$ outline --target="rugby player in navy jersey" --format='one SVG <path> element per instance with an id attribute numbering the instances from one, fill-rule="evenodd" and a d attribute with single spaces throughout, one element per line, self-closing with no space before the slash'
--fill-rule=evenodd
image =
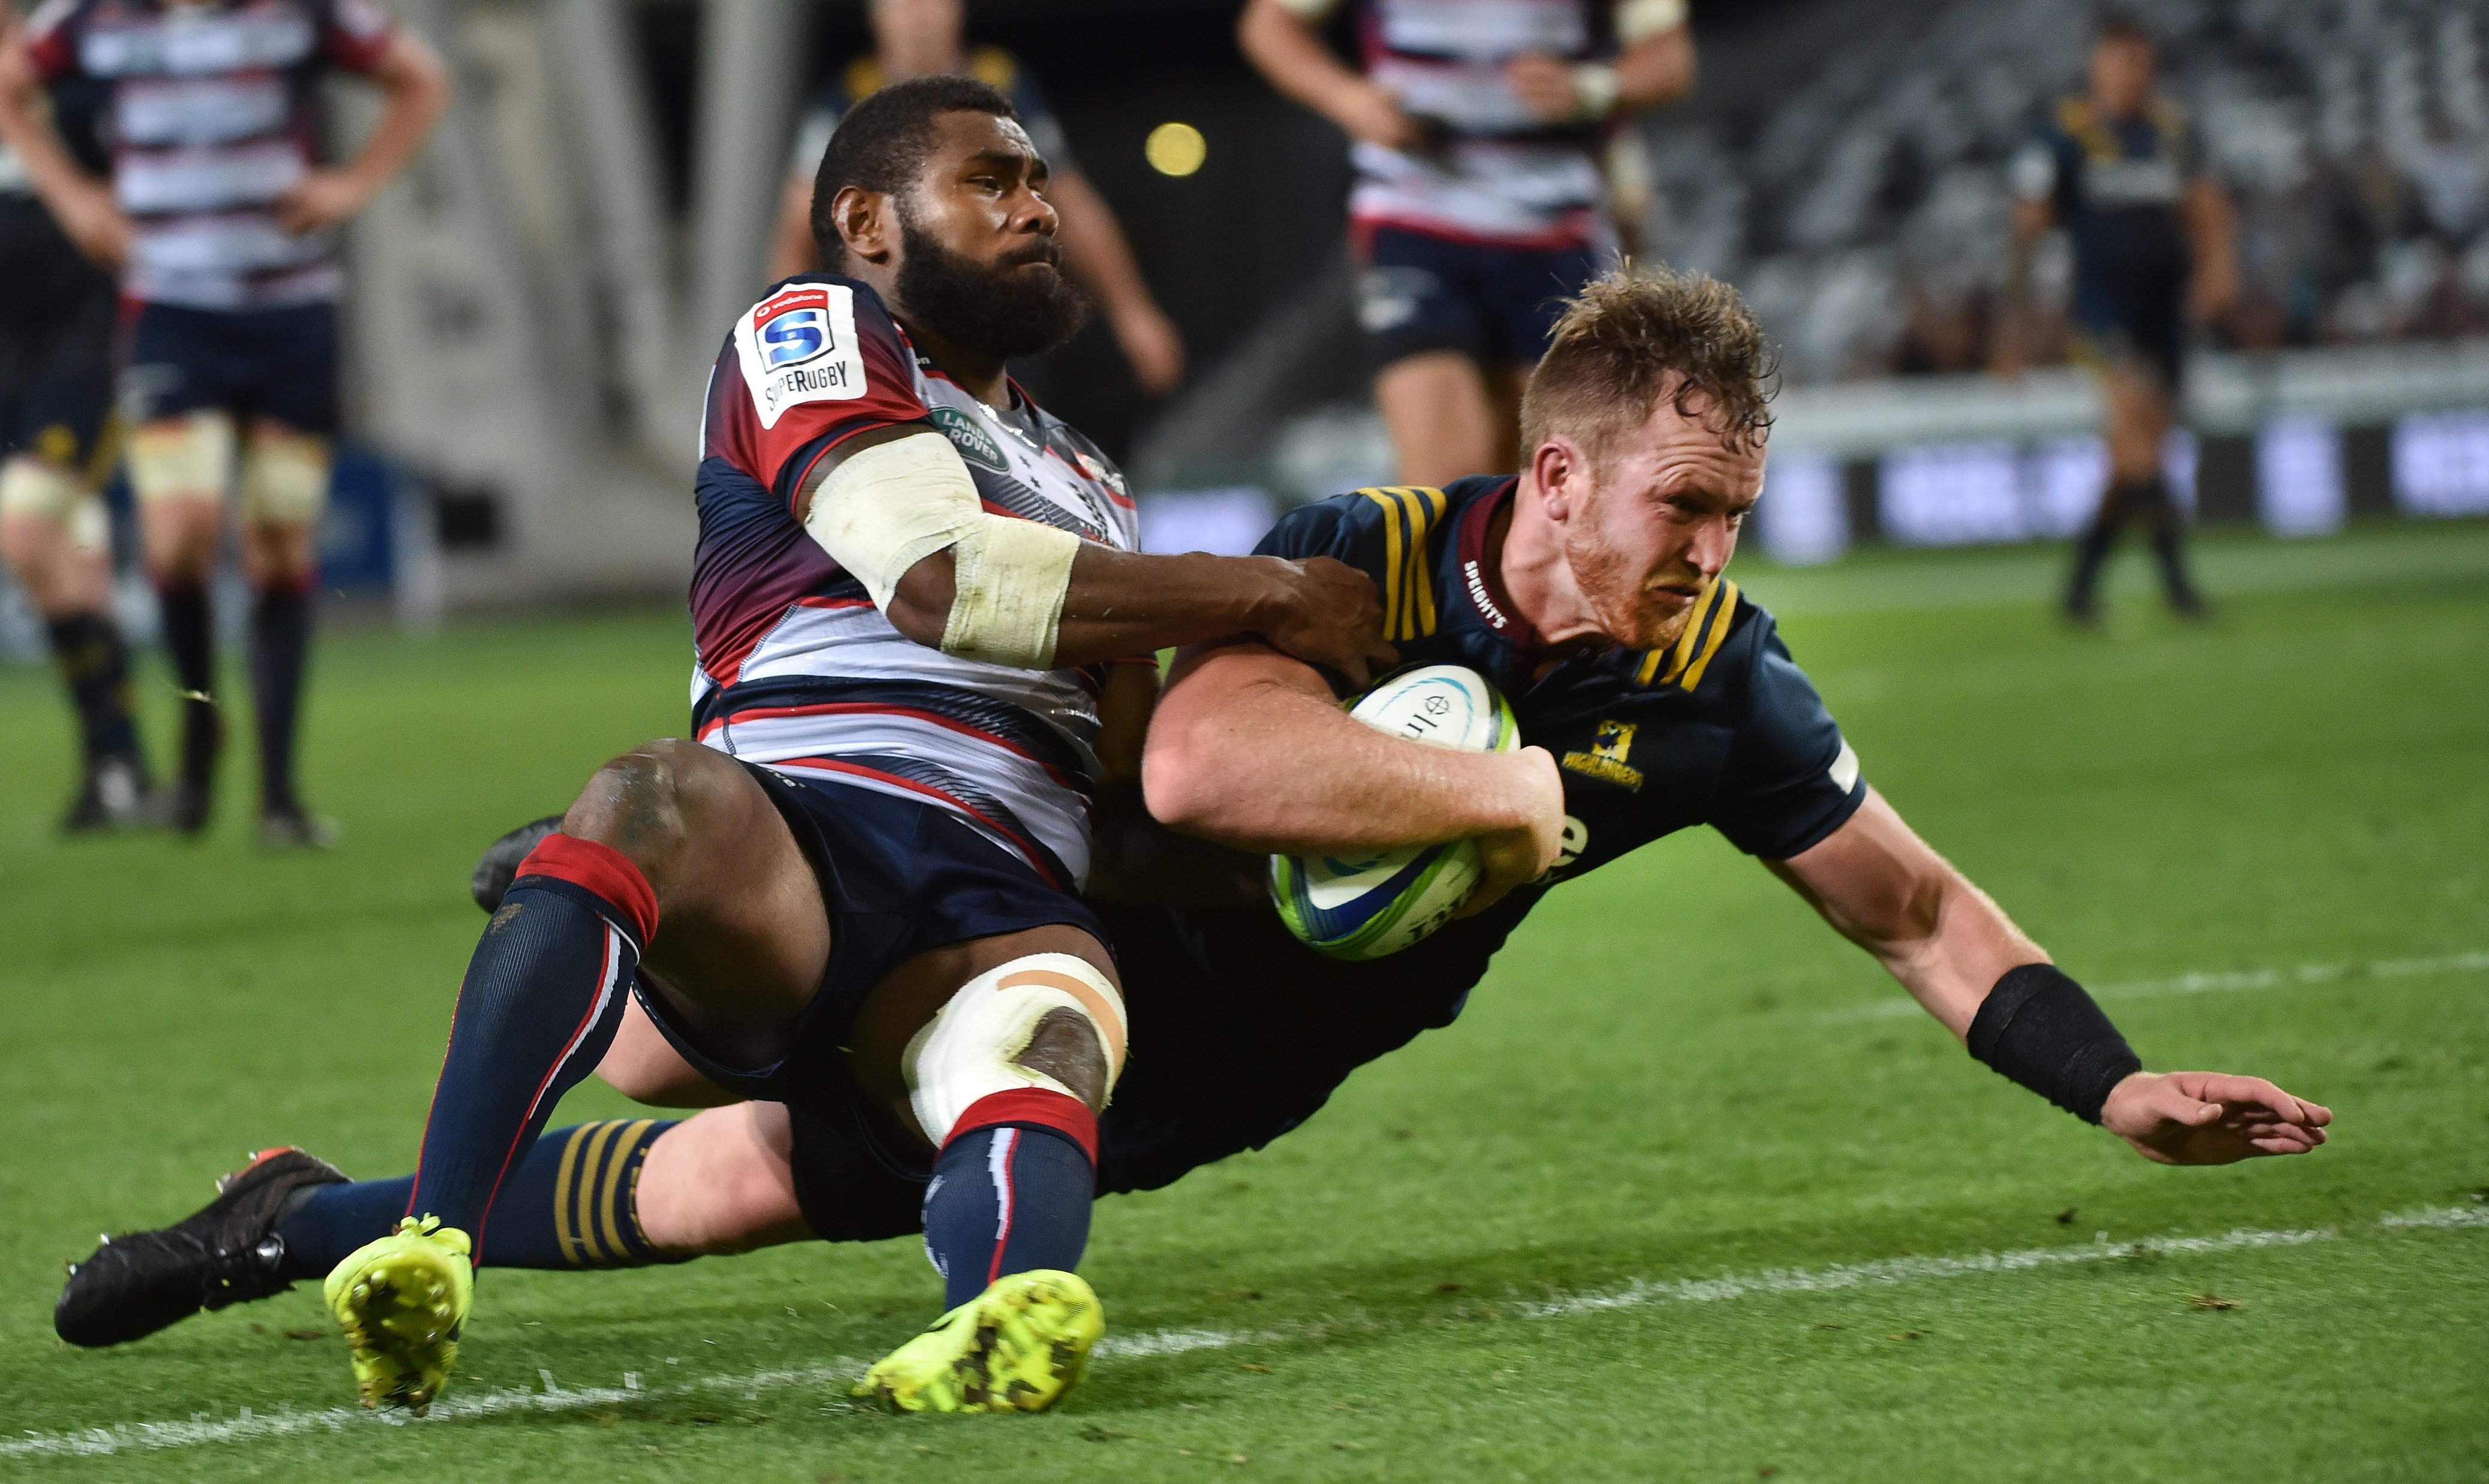
<path id="1" fill-rule="evenodd" d="M 133 715 L 128 650 L 113 615 L 110 515 L 99 485 L 119 460 L 109 414 L 112 395 L 111 337 L 117 298 L 112 277 L 86 259 L 46 212 L 16 154 L 0 142 L 0 553 L 41 618 L 79 725 L 82 781 L 61 826 L 68 834 L 156 823 L 161 805 L 150 783 Z M 83 81 L 51 88 L 45 100 L 54 129 L 85 169 L 100 169 L 106 157 L 99 128 L 109 90 Z M 0 49 L 12 43 L 19 27 L 14 12 L 0 5 Z"/>
<path id="2" fill-rule="evenodd" d="M 555 1192 L 626 1200 L 654 1127 L 539 1146 L 546 1115 L 605 1056 L 629 1005 L 709 1085 L 806 1110 L 905 1189 L 948 1290 L 942 1320 L 873 1369 L 860 1390 L 901 1410 L 1039 1410 L 1072 1385 L 1103 1324 L 1097 1298 L 1076 1275 L 1093 1197 L 1097 1120 L 1125 1060 L 1126 1025 L 1106 930 L 1075 894 L 1090 866 L 1088 801 L 1114 766 L 1137 766 L 1136 712 L 1156 691 L 1155 649 L 1244 631 L 1352 675 L 1388 657 L 1371 579 L 1333 559 L 1137 555 L 1135 512 L 1120 476 L 1087 441 L 1024 398 L 1004 364 L 1067 338 L 1084 307 L 1060 270 L 1045 165 L 998 91 L 947 75 L 882 88 L 847 113 L 819 163 L 814 221 L 826 271 L 782 281 L 732 326 L 712 373 L 697 488 L 695 740 L 653 741 L 607 763 L 518 868 L 467 970 L 413 1183 L 354 1187 L 300 1152 L 275 1152 L 227 1183 L 217 1204 L 179 1229 L 106 1245 L 83 1267 L 56 1313 L 65 1338 L 112 1344 L 186 1313 L 323 1275 L 366 1403 L 424 1408 L 445 1381 L 472 1295 L 472 1265 L 654 1256 L 632 1223 L 600 1216 L 581 1249 Z"/>
<path id="3" fill-rule="evenodd" d="M 1361 679 L 1249 638 L 1220 638 L 1188 650 L 1159 702 L 1143 764 L 1150 807 L 1173 825 L 1244 851 L 1355 852 L 1464 839 L 1482 840 L 1493 870 L 1464 916 L 1406 952 L 1367 963 L 1330 960 L 1290 937 L 1268 904 L 1178 906 L 1142 900 L 1161 880 L 1099 881 L 1094 908 L 1114 938 L 1137 1057 L 1099 1121 L 1097 1189 L 1146 1189 L 1295 1128 L 1359 1067 L 1456 1017 L 1513 928 L 1548 891 L 1685 826 L 1709 824 L 1788 882 L 1994 1070 L 2165 1163 L 2202 1164 L 2305 1152 L 2324 1142 L 2331 1112 L 2253 1076 L 2146 1070 L 2088 995 L 1883 802 L 1763 613 L 1724 573 L 1760 486 L 1766 420 L 1761 332 L 1734 293 L 1702 276 L 1601 279 L 1569 306 L 1525 403 L 1531 458 L 1523 474 L 1359 492 L 1291 513 L 1263 545 L 1292 559 L 1336 558 L 1375 579 L 1401 660 L 1474 667 L 1513 702 L 1526 747 L 1514 754 L 1452 754 L 1365 728 L 1336 704 Z M 710 1107 L 685 1120 L 586 1124 L 540 1141 L 512 1184 L 558 1239 L 488 1258 L 547 1268 L 602 1268 L 742 1251 L 777 1242 L 937 1234 L 923 1188 L 878 1156 L 855 1128 L 810 1107 L 734 1100 L 743 1087 L 711 1079 L 648 1014 L 633 1013 L 598 1070 L 615 1087 L 653 1104 Z M 258 1297 L 213 1286 L 243 1261 L 152 1256 L 64 1294 L 63 1310 L 125 1338 L 174 1322 L 211 1296 Z M 148 1250 L 270 1250 L 269 1271 L 288 1262 L 289 1223 L 229 1200 L 162 1234 Z M 333 1187 L 372 1234 L 408 1199 L 402 1179 Z"/>
<path id="4" fill-rule="evenodd" d="M 2088 61 L 2088 90 L 2061 100 L 2014 162 L 2016 253 L 2011 284 L 2021 299 L 2033 242 L 2052 225 L 2066 229 L 2074 251 L 2074 355 L 2100 374 L 2106 400 L 2109 474 L 2098 510 L 2078 541 L 2064 601 L 2065 614 L 2079 624 L 2098 621 L 2098 580 L 2125 526 L 2139 522 L 2149 532 L 2167 602 L 2182 617 L 2201 616 L 2205 605 L 2188 571 L 2184 549 L 2186 518 L 2166 486 L 2161 446 L 2177 416 L 2188 319 L 2212 320 L 2227 312 L 2239 293 L 2233 217 L 2226 194 L 2202 162 L 2198 141 L 2178 106 L 2154 91 L 2158 61 L 2152 35 L 2135 16 L 2112 14 L 2100 27 Z"/>
<path id="5" fill-rule="evenodd" d="M 169 653 L 186 704 L 171 823 L 191 834 L 207 827 L 222 736 L 209 599 L 230 489 L 236 499 L 242 561 L 254 592 L 249 626 L 249 664 L 261 771 L 259 841 L 274 848 L 330 844 L 335 824 L 307 811 L 296 790 L 294 757 L 317 573 L 316 540 L 339 417 L 336 232 L 410 161 L 449 100 L 448 72 L 429 45 L 365 0 L 50 0 L 0 52 L 0 129 L 68 235 L 121 280 L 124 310 L 122 395 L 130 429 L 128 467 Z M 74 80 L 109 88 L 113 154 L 107 178 L 90 175 L 28 107 L 37 84 Z M 318 164 L 319 84 L 332 70 L 359 73 L 386 98 L 383 114 L 355 158 L 336 169 Z"/>

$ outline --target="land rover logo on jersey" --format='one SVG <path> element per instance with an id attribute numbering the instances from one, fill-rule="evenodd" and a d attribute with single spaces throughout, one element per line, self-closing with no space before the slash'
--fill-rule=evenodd
<path id="1" fill-rule="evenodd" d="M 955 407 L 935 406 L 930 410 L 930 418 L 965 460 L 999 473 L 1010 473 L 1010 467 L 1002 445 L 970 414 Z"/>
<path id="2" fill-rule="evenodd" d="M 1602 721 L 1598 726 L 1591 750 L 1569 752 L 1562 756 L 1562 767 L 1637 791 L 1645 782 L 1644 774 L 1626 762 L 1638 728 L 1637 724 Z"/>
<path id="3" fill-rule="evenodd" d="M 858 349 L 853 311 L 853 290 L 844 285 L 795 284 L 764 300 L 736 324 L 735 338 L 741 368 L 762 428 L 772 428 L 788 408 L 807 402 L 853 400 L 866 391 L 864 364 Z"/>

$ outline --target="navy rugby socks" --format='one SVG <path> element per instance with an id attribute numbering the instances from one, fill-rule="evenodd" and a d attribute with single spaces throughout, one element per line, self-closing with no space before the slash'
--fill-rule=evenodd
<path id="1" fill-rule="evenodd" d="M 538 1139 L 495 1200 L 490 1266 L 563 1270 L 627 1267 L 690 1260 L 664 1254 L 649 1244 L 639 1224 L 636 1196 L 640 1170 L 649 1149 L 675 1120 L 606 1120 L 551 1131 Z M 275 1228 L 286 1243 L 286 1272 L 299 1279 L 321 1279 L 357 1248 L 394 1230 L 413 1195 L 414 1177 L 312 1186 L 302 1191 Z"/>
<path id="2" fill-rule="evenodd" d="M 215 704 L 211 610 L 207 588 L 201 581 L 176 580 L 159 585 L 158 594 L 164 642 L 184 699 L 181 777 L 202 788 L 210 787 L 220 733 Z"/>
<path id="3" fill-rule="evenodd" d="M 129 694 L 128 651 L 111 617 L 100 613 L 82 613 L 52 619 L 47 624 L 50 645 L 79 723 L 83 754 L 89 767 L 112 757 L 137 761 L 139 751 Z"/>
<path id="4" fill-rule="evenodd" d="M 1095 1184 L 1096 1121 L 1084 1104 L 1060 1093 L 1034 1089 L 996 1094 L 970 1105 L 938 1155 L 922 1211 L 927 1254 L 946 1281 L 945 1311 L 976 1298 L 1000 1276 L 1041 1269 L 1073 1270 L 1086 1248 Z"/>
<path id="5" fill-rule="evenodd" d="M 460 990 L 453 1024 L 405 1214 L 435 1217 L 469 1234 L 480 1261 L 500 1261 L 487 1220 L 506 1184 L 524 1165 L 552 1109 L 563 1094 L 591 1072 L 610 1045 L 622 1017 L 642 947 L 658 926 L 656 896 L 634 863 L 607 845 L 556 833 L 529 853 L 481 938 Z"/>
<path id="6" fill-rule="evenodd" d="M 255 598 L 250 618 L 249 662 L 261 764 L 261 795 L 263 812 L 289 812 L 300 808 L 294 792 L 293 760 L 300 699 L 308 654 L 312 601 L 307 585 L 262 587 Z"/>

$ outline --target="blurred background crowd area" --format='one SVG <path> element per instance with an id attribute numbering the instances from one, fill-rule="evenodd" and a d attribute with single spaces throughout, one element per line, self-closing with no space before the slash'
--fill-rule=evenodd
<path id="1" fill-rule="evenodd" d="M 1720 99 L 1650 124 L 1646 237 L 1657 256 L 1738 281 L 1783 338 L 1792 384 L 1991 368 L 1999 354 L 1998 303 L 2009 256 L 2010 161 L 2050 100 L 2077 88 L 2094 19 L 2087 8 L 2055 0 L 1957 0 L 1937 7 L 1884 6 L 1878 22 L 1774 88 Z M 2243 350 L 2469 335 L 2489 327 L 2489 235 L 2483 231 L 2489 116 L 2480 7 L 2417 0 L 2160 0 L 2141 10 L 2162 43 L 2162 90 L 2181 105 L 2237 212 L 2244 297 L 2235 311 L 2206 328 L 2212 345 Z M 2069 261 L 2059 241 L 2035 265 L 2042 300 L 2062 303 Z M 2036 335 L 2035 360 L 2063 360 L 2066 338 L 2061 315 Z"/>
<path id="2" fill-rule="evenodd" d="M 421 158 L 351 230 L 346 377 L 352 436 L 324 536 L 329 591 L 391 605 L 411 624 L 462 609 L 680 593 L 694 536 L 689 488 L 702 380 L 729 323 L 761 289 L 771 231 L 807 97 L 873 47 L 862 0 L 385 0 L 451 60 L 460 94 Z M 1622 224 L 1643 257 L 1713 271 L 1745 291 L 1783 348 L 1786 379 L 1759 544 L 1784 561 L 1825 561 L 1864 541 L 1938 544 L 2045 539 L 2079 526 L 2103 481 L 2099 388 L 2064 359 L 2063 313 L 2042 312 L 2029 371 L 1996 376 L 2012 157 L 2055 97 L 2080 88 L 2093 0 L 1692 0 L 1700 76 L 1692 96 L 1622 128 L 1610 157 Z M 2202 330 L 2168 458 L 2174 491 L 2201 517 L 2315 534 L 2363 515 L 2489 515 L 2488 0 L 2152 0 L 2138 10 L 2164 43 L 2164 80 L 2237 206 L 2246 292 L 2237 312 Z M 1236 50 L 1237 0 L 967 0 L 969 43 L 1008 49 L 1048 94 L 1075 160 L 1116 214 L 1151 288 L 1186 340 L 1189 373 L 1169 396 L 1144 393 L 1102 324 L 1020 372 L 1032 393 L 1121 459 L 1141 496 L 1151 546 L 1240 551 L 1286 505 L 1393 477 L 1357 317 L 1346 142 L 1330 125 L 1276 96 Z M 0 593 L 0 652 L 41 652 L 23 609 Z M 341 87 L 329 110 L 341 145 L 369 125 L 369 99 Z M 2066 250 L 2044 241 L 2035 271 L 2043 301 L 2065 293 Z M 133 571 L 123 618 L 143 639 L 155 616 Z M 1152 132 L 1181 123 L 1201 148 L 1152 157 Z M 1341 12 L 1330 41 L 1354 55 L 1353 18 Z"/>

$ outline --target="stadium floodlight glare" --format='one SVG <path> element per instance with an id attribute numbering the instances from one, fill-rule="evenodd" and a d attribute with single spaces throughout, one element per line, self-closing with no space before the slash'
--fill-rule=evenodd
<path id="1" fill-rule="evenodd" d="M 1144 152 L 1149 164 L 1160 174 L 1172 177 L 1187 177 L 1198 171 L 1206 160 L 1207 145 L 1203 133 L 1191 124 L 1171 121 L 1158 126 L 1146 138 Z"/>

